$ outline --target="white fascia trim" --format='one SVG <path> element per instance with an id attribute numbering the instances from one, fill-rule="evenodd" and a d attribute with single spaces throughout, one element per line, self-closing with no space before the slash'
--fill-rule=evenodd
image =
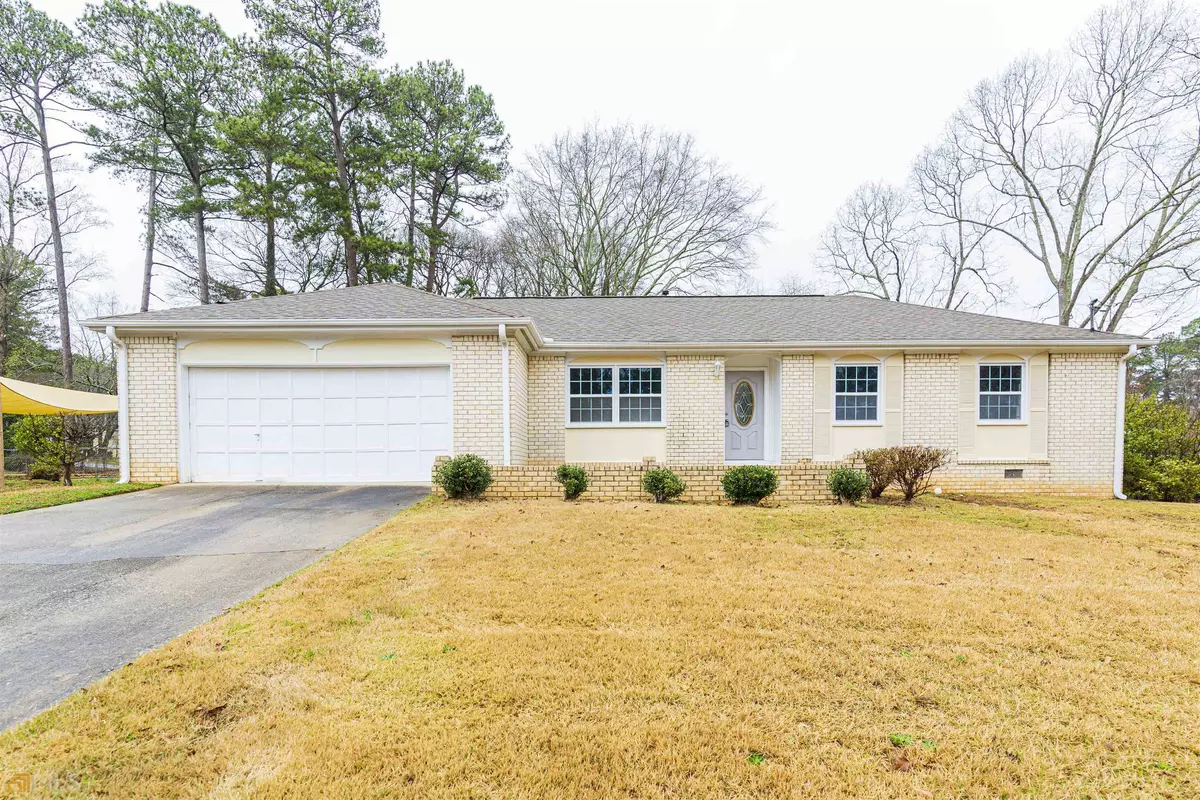
<path id="1" fill-rule="evenodd" d="M 118 483 L 125 484 L 130 482 L 129 409 L 128 372 L 126 344 L 116 335 L 114 326 L 105 326 L 104 331 L 106 336 L 116 349 L 117 360 L 118 400 L 119 475 Z"/>
<path id="2" fill-rule="evenodd" d="M 1159 343 L 1154 339 L 1142 339 L 1137 341 L 1121 340 L 1104 342 L 1061 340 L 1002 340 L 959 341 L 925 340 L 873 342 L 830 342 L 810 341 L 788 342 L 568 342 L 555 342 L 539 347 L 541 352 L 601 351 L 680 352 L 721 350 L 728 352 L 799 351 L 803 352 L 837 350 L 853 351 L 874 350 L 890 351 L 920 349 L 936 350 L 942 352 L 984 348 L 988 349 L 1013 348 L 1095 349 L 1121 351 L 1130 346 L 1147 347 Z"/>
<path id="3" fill-rule="evenodd" d="M 391 330 L 410 332 L 425 330 L 436 331 L 493 332 L 500 321 L 494 317 L 486 318 L 381 320 L 375 319 L 359 320 L 351 319 L 317 320 L 277 319 L 249 320 L 127 320 L 99 319 L 84 321 L 82 325 L 91 330 L 102 331 L 108 327 L 126 331 L 143 330 L 176 333 L 188 332 L 235 331 L 307 332 L 320 331 L 340 332 Z M 509 327 L 525 332 L 535 347 L 541 347 L 544 341 L 532 318 L 514 318 L 502 320 Z"/>

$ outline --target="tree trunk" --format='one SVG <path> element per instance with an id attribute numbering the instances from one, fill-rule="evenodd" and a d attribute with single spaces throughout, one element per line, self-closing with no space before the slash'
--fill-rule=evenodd
<path id="1" fill-rule="evenodd" d="M 146 237 L 145 248 L 143 282 L 140 309 L 143 313 L 149 310 L 154 261 L 156 232 L 156 217 L 157 173 L 154 169 L 150 171 L 147 204 Z"/>
<path id="2" fill-rule="evenodd" d="M 205 215 L 202 202 L 194 212 L 194 224 L 196 241 L 197 273 L 199 284 L 199 297 L 201 304 L 210 304 L 209 283 L 207 264 L 206 239 L 204 225 Z M 202 201 L 202 189 L 198 183 L 194 183 L 195 197 L 197 201 Z"/>
<path id="3" fill-rule="evenodd" d="M 269 215 L 266 221 L 266 234 L 265 296 L 273 296 L 277 294 L 276 283 L 276 221 L 273 215 Z"/>
<path id="4" fill-rule="evenodd" d="M 415 254 L 414 250 L 415 238 L 416 188 L 416 167 L 414 163 L 410 171 L 408 207 L 407 241 L 408 249 L 407 257 L 408 263 L 405 280 L 405 285 L 410 287 L 413 285 L 415 268 Z"/>
<path id="5" fill-rule="evenodd" d="M 338 109 L 335 99 L 330 102 L 332 139 L 339 188 L 344 205 L 342 220 L 347 278 L 347 285 L 352 286 L 358 285 L 359 275 L 357 260 L 357 252 L 350 199 L 350 184 L 347 163 Z"/>
<path id="6" fill-rule="evenodd" d="M 429 255 L 427 265 L 428 270 L 426 284 L 426 290 L 431 293 L 436 292 L 437 263 L 438 247 L 437 242 L 438 234 L 437 225 L 438 209 L 439 203 L 436 195 L 432 198 L 431 215 L 431 223 L 428 240 Z"/>
<path id="7" fill-rule="evenodd" d="M 268 159 L 265 164 L 264 175 L 264 184 L 272 199 L 266 215 L 266 243 L 264 289 L 264 296 L 273 296 L 277 294 L 276 262 L 276 207 L 273 201 L 273 163 Z"/>
<path id="8" fill-rule="evenodd" d="M 57 289 L 61 360 L 64 386 L 68 388 L 73 384 L 73 358 L 64 253 L 53 172 L 52 156 L 49 144 L 44 110 L 39 100 L 35 105 L 47 198 L 47 206 L 55 264 L 55 273 Z"/>

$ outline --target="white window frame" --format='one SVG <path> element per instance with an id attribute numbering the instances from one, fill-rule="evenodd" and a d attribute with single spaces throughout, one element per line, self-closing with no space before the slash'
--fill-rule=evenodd
<path id="1" fill-rule="evenodd" d="M 570 428 L 665 428 L 667 417 L 666 387 L 667 371 L 665 361 L 652 361 L 636 362 L 566 362 L 564 373 L 564 426 Z M 571 422 L 571 372 L 573 368 L 578 369 L 587 368 L 612 369 L 613 392 L 612 396 L 613 422 Z M 657 368 L 661 370 L 661 393 L 657 395 L 643 394 L 627 396 L 636 397 L 661 397 L 662 417 L 659 422 L 620 422 L 620 368 Z"/>
<path id="2" fill-rule="evenodd" d="M 882 359 L 873 359 L 858 358 L 854 359 L 836 360 L 832 364 L 831 383 L 831 397 L 830 414 L 833 426 L 838 427 L 879 427 L 883 425 L 884 404 L 884 365 Z M 843 367 L 864 366 L 869 366 L 877 368 L 877 390 L 873 393 L 838 393 L 837 388 L 837 370 L 839 366 Z M 873 394 L 876 398 L 876 420 L 837 420 L 837 398 L 840 394 L 851 396 L 869 396 Z"/>
<path id="3" fill-rule="evenodd" d="M 1028 418 L 1028 397 L 1030 372 L 1028 360 L 1010 358 L 1001 360 L 978 359 L 976 367 L 974 384 L 975 388 L 975 408 L 978 425 L 999 426 L 1026 425 Z M 1005 366 L 1019 366 L 1021 370 L 1021 392 L 985 392 L 980 388 L 981 370 L 985 367 L 1002 367 Z M 980 400 L 983 395 L 994 395 L 992 394 L 1018 395 L 1020 400 L 1020 416 L 1015 419 L 988 419 L 982 417 Z"/>

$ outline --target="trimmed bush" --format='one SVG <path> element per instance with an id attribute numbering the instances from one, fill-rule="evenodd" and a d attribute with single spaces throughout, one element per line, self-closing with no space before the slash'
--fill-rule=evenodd
<path id="1" fill-rule="evenodd" d="M 760 465 L 743 465 L 730 468 L 723 475 L 721 481 L 725 496 L 734 504 L 755 504 L 774 493 L 778 487 L 778 476 L 773 469 Z"/>
<path id="2" fill-rule="evenodd" d="M 665 468 L 648 469 L 643 475 L 642 482 L 642 489 L 652 496 L 656 503 L 666 502 L 682 495 L 686 490 L 686 485 L 673 470 Z"/>
<path id="3" fill-rule="evenodd" d="M 555 474 L 556 479 L 563 487 L 565 500 L 576 500 L 588 488 L 588 476 L 586 471 L 580 466 L 564 464 L 558 467 Z"/>
<path id="4" fill-rule="evenodd" d="M 895 480 L 895 469 L 893 448 L 880 448 L 857 452 L 854 456 L 862 461 L 870 482 L 868 492 L 870 498 L 879 498 L 882 494 Z"/>
<path id="5" fill-rule="evenodd" d="M 434 484 L 443 489 L 448 497 L 454 499 L 472 499 L 480 497 L 492 483 L 492 475 L 489 463 L 475 454 L 464 454 L 445 461 L 436 470 L 433 479 Z"/>
<path id="6" fill-rule="evenodd" d="M 870 486 L 870 479 L 865 471 L 844 466 L 832 470 L 827 479 L 827 486 L 829 490 L 840 503 L 857 503 L 867 492 Z"/>
<path id="7" fill-rule="evenodd" d="M 42 462 L 36 462 L 31 464 L 28 470 L 28 477 L 32 480 L 40 480 L 57 482 L 62 480 L 62 469 L 57 464 Z"/>
<path id="8" fill-rule="evenodd" d="M 894 473 L 894 481 L 902 491 L 905 502 L 911 502 L 914 497 L 928 492 L 933 472 L 947 463 L 949 451 L 922 446 L 889 447 Z"/>

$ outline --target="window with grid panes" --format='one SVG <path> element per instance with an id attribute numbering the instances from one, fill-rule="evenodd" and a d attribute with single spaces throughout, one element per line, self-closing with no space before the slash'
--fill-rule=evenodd
<path id="1" fill-rule="evenodd" d="M 835 420 L 843 422 L 873 422 L 878 421 L 879 365 L 848 365 L 835 365 Z"/>

